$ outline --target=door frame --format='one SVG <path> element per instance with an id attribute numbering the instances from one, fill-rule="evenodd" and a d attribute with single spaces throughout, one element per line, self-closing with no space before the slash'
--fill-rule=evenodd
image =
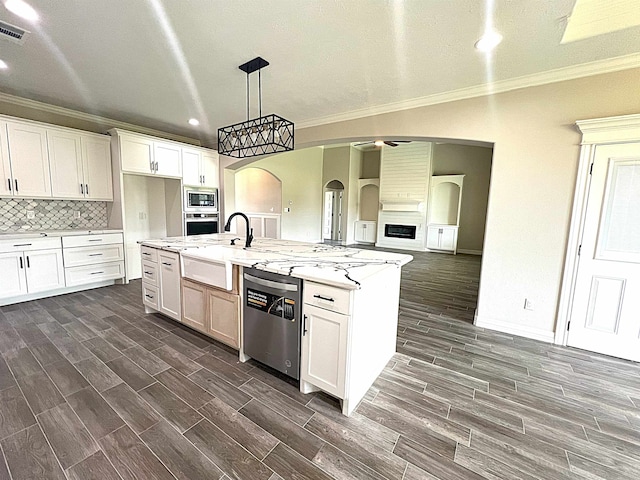
<path id="1" fill-rule="evenodd" d="M 568 337 L 568 327 L 572 312 L 579 257 L 578 253 L 584 229 L 586 208 L 588 199 L 591 180 L 590 172 L 597 145 L 627 143 L 640 141 L 640 114 L 577 121 L 576 125 L 582 134 L 581 148 L 573 204 L 571 220 L 566 252 L 554 339 L 554 343 L 560 345 L 567 345 Z"/>

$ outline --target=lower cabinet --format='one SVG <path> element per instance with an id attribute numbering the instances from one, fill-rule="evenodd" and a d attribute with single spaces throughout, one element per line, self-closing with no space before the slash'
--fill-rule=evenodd
<path id="1" fill-rule="evenodd" d="M 177 320 L 181 320 L 181 300 L 180 281 L 181 277 L 180 270 L 180 259 L 178 253 L 162 251 L 158 253 L 159 273 L 159 303 L 158 310 L 162 313 Z"/>
<path id="2" fill-rule="evenodd" d="M 355 241 L 361 243 L 367 243 L 374 244 L 376 240 L 377 233 L 376 226 L 377 225 L 375 221 L 355 221 Z"/>
<path id="3" fill-rule="evenodd" d="M 302 381 L 308 382 L 330 394 L 343 398 L 345 394 L 345 385 L 347 349 L 347 336 L 350 316 L 334 312 L 305 304 L 304 308 L 302 341 L 301 348 L 301 368 L 300 377 Z"/>
<path id="4" fill-rule="evenodd" d="M 182 283 L 182 322 L 191 327 L 217 340 L 234 348 L 239 348 L 239 335 L 240 303 L 238 294 L 206 286 L 183 278 Z"/>
<path id="5" fill-rule="evenodd" d="M 457 246 L 458 226 L 452 225 L 429 225 L 427 228 L 427 249 L 438 250 L 453 252 L 455 254 L 457 250 Z"/>

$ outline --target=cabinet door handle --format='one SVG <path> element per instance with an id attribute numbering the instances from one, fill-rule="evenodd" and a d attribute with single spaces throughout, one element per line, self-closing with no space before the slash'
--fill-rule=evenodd
<path id="1" fill-rule="evenodd" d="M 162 264 L 168 266 L 172 266 L 172 263 L 162 262 Z"/>
<path id="2" fill-rule="evenodd" d="M 8 179 L 8 187 L 9 191 L 12 191 L 12 188 L 11 179 Z"/>
<path id="3" fill-rule="evenodd" d="M 90 275 L 93 275 L 102 274 L 105 272 L 103 271 L 99 271 L 97 272 L 91 272 Z"/>
<path id="4" fill-rule="evenodd" d="M 26 244 L 15 244 L 12 246 L 17 247 L 30 246 L 33 244 L 29 243 L 24 243 Z"/>
<path id="5" fill-rule="evenodd" d="M 18 180 L 16 179 L 14 179 L 15 184 L 15 188 L 16 194 L 19 190 L 18 183 Z"/>
<path id="6" fill-rule="evenodd" d="M 85 191 L 86 195 L 89 195 L 89 191 L 88 184 L 85 184 Z"/>
<path id="7" fill-rule="evenodd" d="M 29 256 L 26 256 L 27 269 L 28 268 L 30 268 L 30 261 Z"/>
<path id="8" fill-rule="evenodd" d="M 321 296 L 321 295 L 316 294 L 315 296 L 314 294 L 314 298 L 316 298 L 327 301 L 334 302 L 335 300 L 333 298 Z"/>
<path id="9" fill-rule="evenodd" d="M 305 315 L 303 315 L 303 323 L 302 328 L 303 332 L 302 335 L 305 336 L 307 332 L 307 316 Z"/>
<path id="10" fill-rule="evenodd" d="M 23 259 L 21 256 L 19 259 L 20 265 L 20 269 L 24 269 L 23 263 Z"/>
<path id="11" fill-rule="evenodd" d="M 90 239 L 87 241 L 92 242 L 99 242 L 103 240 L 104 239 L 99 238 L 97 239 Z"/>
<path id="12" fill-rule="evenodd" d="M 157 160 L 155 163 L 155 172 L 157 173 L 159 169 L 159 163 Z"/>
<path id="13" fill-rule="evenodd" d="M 101 256 L 104 254 L 102 253 L 97 253 L 93 254 L 89 254 L 88 256 L 92 257 L 97 256 Z"/>
<path id="14" fill-rule="evenodd" d="M 81 190 L 81 194 L 84 194 L 84 188 L 82 183 L 80 184 Z"/>
<path id="15" fill-rule="evenodd" d="M 146 252 L 142 252 L 142 255 L 148 256 L 152 255 L 150 253 Z"/>
<path id="16" fill-rule="evenodd" d="M 146 294 L 145 293 L 145 297 L 151 299 L 155 298 L 154 297 L 150 295 Z"/>
<path id="17" fill-rule="evenodd" d="M 147 275 L 152 275 L 152 272 L 144 271 L 144 274 Z"/>

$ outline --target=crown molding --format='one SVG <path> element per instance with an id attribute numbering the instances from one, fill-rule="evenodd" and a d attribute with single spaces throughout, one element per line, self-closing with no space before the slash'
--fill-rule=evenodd
<path id="1" fill-rule="evenodd" d="M 385 104 L 317 118 L 301 122 L 296 122 L 296 129 L 306 128 L 323 125 L 416 108 L 485 96 L 564 81 L 640 67 L 640 52 L 628 55 L 551 70 L 544 72 L 509 79 L 416 98 L 404 101 Z"/>
<path id="2" fill-rule="evenodd" d="M 200 145 L 200 141 L 194 138 L 179 135 L 112 119 L 93 114 L 83 112 L 41 102 L 0 92 L 0 102 L 32 109 L 38 111 L 49 113 L 89 122 L 100 124 L 105 126 L 105 132 L 110 129 L 117 128 L 158 137 L 195 145 Z"/>

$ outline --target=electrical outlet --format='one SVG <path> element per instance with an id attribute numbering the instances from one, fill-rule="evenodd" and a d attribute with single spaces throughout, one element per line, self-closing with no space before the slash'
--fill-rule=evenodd
<path id="1" fill-rule="evenodd" d="M 79 211 L 74 211 L 73 214 L 73 218 L 76 219 L 80 219 L 81 217 L 81 212 Z"/>
<path id="2" fill-rule="evenodd" d="M 524 307 L 525 310 L 534 310 L 534 305 L 532 300 L 525 298 Z"/>
<path id="3" fill-rule="evenodd" d="M 26 210 L 26 218 L 29 219 L 35 219 L 35 211 L 33 210 Z"/>

